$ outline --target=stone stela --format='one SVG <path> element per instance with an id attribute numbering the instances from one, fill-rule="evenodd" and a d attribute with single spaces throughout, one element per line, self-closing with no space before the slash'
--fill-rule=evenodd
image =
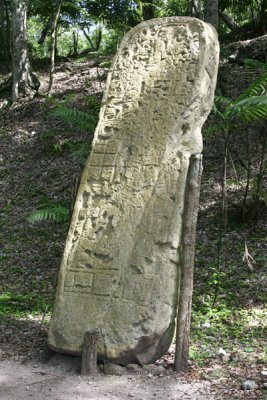
<path id="1" fill-rule="evenodd" d="M 57 295 L 49 332 L 49 345 L 53 350 L 81 355 L 84 332 L 92 330 L 99 331 L 98 357 L 125 364 L 135 362 L 143 364 L 152 362 L 167 351 L 173 336 L 177 303 L 177 289 L 179 284 L 181 228 L 182 228 L 185 186 L 190 155 L 202 152 L 201 128 L 209 113 L 212 106 L 218 67 L 218 44 L 215 30 L 208 24 L 194 18 L 172 17 L 147 21 L 137 26 L 126 34 L 115 57 L 109 73 L 98 125 L 96 129 L 91 154 L 86 164 L 80 185 L 70 228 L 60 269 Z"/>

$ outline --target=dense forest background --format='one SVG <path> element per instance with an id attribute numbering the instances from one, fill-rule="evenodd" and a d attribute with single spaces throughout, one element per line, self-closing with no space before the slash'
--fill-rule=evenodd
<path id="1" fill-rule="evenodd" d="M 58 270 L 79 181 L 85 161 L 89 153 L 109 66 L 124 33 L 137 24 L 148 19 L 169 16 L 193 16 L 211 23 L 217 28 L 221 49 L 221 57 L 215 101 L 211 114 L 203 129 L 204 147 L 204 164 L 197 235 L 191 340 L 191 368 L 188 373 L 193 379 L 202 377 L 218 383 L 223 398 L 266 398 L 266 387 L 262 372 L 266 369 L 267 279 L 266 244 L 267 190 L 266 186 L 267 116 L 267 0 L 155 0 L 151 1 L 35 0 L 0 0 L 0 253 L 0 358 L 21 361 L 47 356 L 46 342 L 47 328 L 53 306 Z M 160 362 L 166 369 L 171 368 L 174 354 L 171 350 Z M 251 380 L 256 384 L 247 391 L 240 390 L 245 379 Z"/>

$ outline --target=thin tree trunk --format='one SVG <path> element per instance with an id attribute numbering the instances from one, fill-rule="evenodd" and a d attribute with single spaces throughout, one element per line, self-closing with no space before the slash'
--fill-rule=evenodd
<path id="1" fill-rule="evenodd" d="M 0 1 L 0 16 L 1 32 L 2 52 L 3 58 L 7 60 L 9 58 L 8 51 L 7 31 L 6 27 L 5 10 L 5 5 L 3 1 Z"/>
<path id="2" fill-rule="evenodd" d="M 210 23 L 211 24 L 216 28 L 218 27 L 218 13 L 219 15 L 218 8 L 218 0 L 205 0 L 204 11 L 204 19 L 205 21 Z"/>
<path id="3" fill-rule="evenodd" d="M 77 31 L 73 31 L 73 56 L 76 57 L 78 56 L 78 33 Z"/>
<path id="4" fill-rule="evenodd" d="M 231 16 L 224 11 L 219 11 L 219 16 L 225 24 L 230 30 L 234 30 L 236 27 L 236 26 L 235 22 Z"/>
<path id="5" fill-rule="evenodd" d="M 102 40 L 102 30 L 100 26 L 99 26 L 96 37 L 96 51 L 100 51 L 99 50 Z"/>
<path id="6" fill-rule="evenodd" d="M 6 4 L 5 6 L 5 12 L 6 28 L 8 44 L 8 50 L 9 60 L 12 60 L 12 41 L 11 24 L 11 12 L 8 6 Z"/>
<path id="7" fill-rule="evenodd" d="M 266 157 L 266 133 L 267 129 L 265 127 L 264 137 L 263 135 L 262 149 L 260 159 L 259 171 L 257 175 L 256 184 L 256 191 L 253 195 L 253 216 L 256 220 L 258 217 L 259 210 L 260 196 L 261 190 L 266 169 L 264 167 Z"/>
<path id="8" fill-rule="evenodd" d="M 144 21 L 147 20 L 155 18 L 155 6 L 153 4 L 153 0 L 141 0 L 141 3 L 143 3 L 142 9 L 143 19 Z"/>
<path id="9" fill-rule="evenodd" d="M 90 37 L 88 33 L 86 32 L 85 28 L 82 28 L 82 30 L 91 47 L 93 51 L 96 51 L 96 49 L 93 42 Z M 89 29 L 87 26 L 88 31 L 89 33 Z"/>
<path id="10" fill-rule="evenodd" d="M 56 32 L 57 24 L 60 13 L 61 6 L 62 4 L 62 0 L 59 0 L 57 5 L 57 9 L 55 14 L 54 19 L 52 26 L 51 37 L 51 59 L 50 70 L 49 81 L 48 94 L 50 94 L 52 89 L 54 76 L 55 62 L 56 41 Z"/>
<path id="11" fill-rule="evenodd" d="M 12 42 L 13 46 L 12 61 L 12 101 L 15 102 L 20 97 L 29 97 L 38 90 L 40 84 L 38 78 L 32 73 L 28 57 L 26 37 L 27 6 L 25 0 L 13 0 L 12 19 Z"/>
<path id="12" fill-rule="evenodd" d="M 41 33 L 41 35 L 38 41 L 39 46 L 40 45 L 43 45 L 46 38 L 52 26 L 53 19 L 53 15 L 51 15 L 47 21 L 46 24 L 43 29 Z"/>
<path id="13" fill-rule="evenodd" d="M 246 214 L 247 204 L 247 199 L 249 191 L 250 186 L 251 172 L 251 165 L 250 146 L 250 136 L 248 127 L 245 128 L 246 133 L 247 157 L 247 171 L 246 184 L 245 191 L 243 199 L 243 222 L 245 223 Z"/>
<path id="14" fill-rule="evenodd" d="M 189 352 L 189 340 L 191 313 L 193 286 L 193 277 L 195 246 L 195 241 L 197 218 L 199 202 L 200 186 L 202 171 L 202 154 L 191 155 L 187 179 L 184 206 L 184 213 L 182 237 L 181 252 L 181 266 L 180 283 L 177 314 L 176 329 L 176 342 L 175 361 L 174 365 L 177 372 L 183 371 L 188 366 Z"/>
<path id="15" fill-rule="evenodd" d="M 203 19 L 202 9 L 202 5 L 200 0 L 192 0 L 192 11 L 194 12 L 192 12 L 194 16 L 198 18 Z"/>
<path id="16" fill-rule="evenodd" d="M 227 126 L 225 134 L 224 143 L 223 167 L 222 188 L 222 222 L 224 233 L 227 233 L 228 225 L 228 203 L 227 182 L 227 169 L 228 155 L 229 135 L 229 127 Z"/>

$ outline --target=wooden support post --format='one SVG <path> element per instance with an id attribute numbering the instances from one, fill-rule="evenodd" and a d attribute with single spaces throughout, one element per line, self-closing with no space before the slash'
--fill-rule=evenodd
<path id="1" fill-rule="evenodd" d="M 176 347 L 174 367 L 177 372 L 183 371 L 188 366 L 189 350 L 189 340 L 191 313 L 193 286 L 193 276 L 195 249 L 195 242 L 197 218 L 199 202 L 200 186 L 202 171 L 202 154 L 191 155 L 187 178 L 184 207 L 184 212 L 181 247 L 181 268 L 180 281 L 176 326 Z"/>
<path id="2" fill-rule="evenodd" d="M 97 372 L 97 345 L 99 337 L 98 332 L 96 331 L 87 331 L 84 335 L 83 349 L 82 354 L 82 362 L 81 371 L 82 375 L 95 375 Z"/>

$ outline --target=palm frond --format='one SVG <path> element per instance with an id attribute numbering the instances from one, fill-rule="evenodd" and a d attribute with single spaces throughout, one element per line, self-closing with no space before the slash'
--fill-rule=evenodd
<path id="1" fill-rule="evenodd" d="M 236 100 L 235 103 L 239 103 L 241 101 L 250 97 L 257 96 L 261 96 L 266 94 L 267 90 L 267 71 L 266 71 L 259 77 L 257 81 L 250 86 L 243 92 L 241 94 Z"/>
<path id="2" fill-rule="evenodd" d="M 61 206 L 53 206 L 55 207 L 45 208 L 33 211 L 27 218 L 28 223 L 33 223 L 42 221 L 47 220 L 53 221 L 59 223 L 63 223 L 68 221 L 69 217 L 69 212 L 68 208 Z"/>
<path id="3" fill-rule="evenodd" d="M 267 119 L 267 95 L 263 95 L 261 96 L 252 96 L 236 102 L 227 110 L 226 115 L 229 118 L 239 118 L 245 122 L 250 122 L 253 120 L 263 119 Z"/>

